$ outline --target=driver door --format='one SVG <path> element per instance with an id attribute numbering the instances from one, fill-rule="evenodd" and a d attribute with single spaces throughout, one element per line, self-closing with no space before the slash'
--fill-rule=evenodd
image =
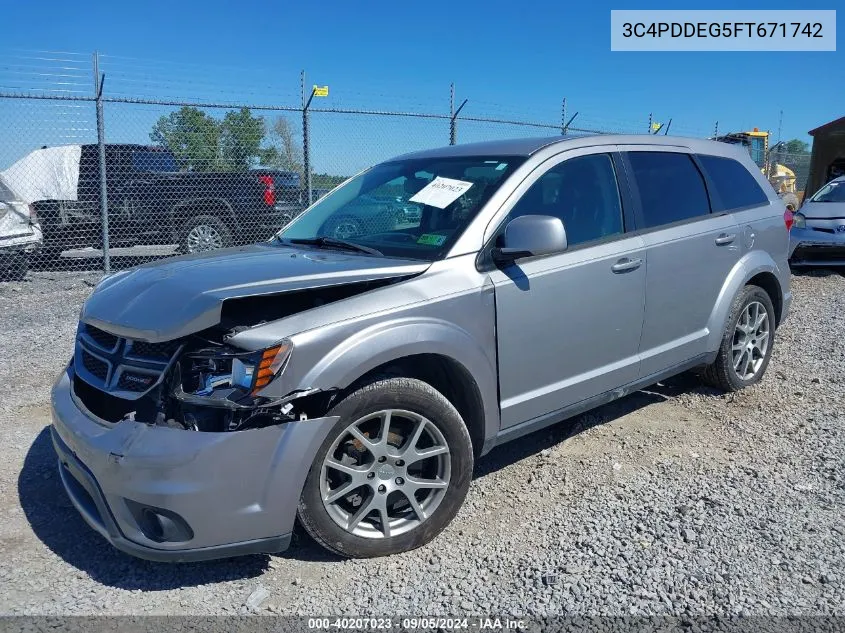
<path id="1" fill-rule="evenodd" d="M 500 398 L 502 428 L 537 419 L 636 380 L 639 375 L 639 344 L 644 314 L 646 255 L 642 238 L 625 233 L 633 230 L 631 209 L 623 209 L 625 186 L 620 189 L 612 147 L 598 153 L 595 148 L 567 152 L 536 171 L 521 187 L 522 192 L 502 226 L 519 214 L 554 215 L 562 220 L 567 231 L 568 249 L 561 253 L 518 260 L 491 273 L 495 291 Z"/>

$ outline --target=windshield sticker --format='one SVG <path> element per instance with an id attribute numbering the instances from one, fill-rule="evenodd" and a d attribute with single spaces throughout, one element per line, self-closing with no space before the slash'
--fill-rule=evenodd
<path id="1" fill-rule="evenodd" d="M 473 183 L 459 180 L 442 177 L 438 176 L 413 196 L 409 201 L 419 203 L 437 208 L 444 209 L 456 200 L 472 187 Z"/>
<path id="2" fill-rule="evenodd" d="M 446 235 L 430 234 L 422 234 L 417 241 L 418 245 L 419 244 L 435 246 L 439 246 L 443 244 L 446 240 Z"/>

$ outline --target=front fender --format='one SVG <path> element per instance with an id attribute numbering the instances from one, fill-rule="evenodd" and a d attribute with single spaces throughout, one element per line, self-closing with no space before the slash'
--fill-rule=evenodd
<path id="1" fill-rule="evenodd" d="M 707 348 L 713 355 L 718 351 L 727 323 L 731 306 L 737 294 L 754 276 L 765 272 L 773 274 L 778 281 L 780 292 L 784 291 L 782 279 L 784 274 L 777 265 L 773 258 L 765 251 L 753 251 L 748 253 L 739 260 L 726 278 L 709 319 L 708 324 L 709 335 Z"/>
<path id="2" fill-rule="evenodd" d="M 483 405 L 485 425 L 484 434 L 486 440 L 495 436 L 499 429 L 499 414 L 497 396 L 497 383 L 495 367 L 484 350 L 468 332 L 455 324 L 435 318 L 409 317 L 372 325 L 345 339 L 324 355 L 300 380 L 299 389 L 317 389 L 327 390 L 348 387 L 369 371 L 387 363 L 415 354 L 436 354 L 449 358 L 464 367 L 476 382 Z"/>

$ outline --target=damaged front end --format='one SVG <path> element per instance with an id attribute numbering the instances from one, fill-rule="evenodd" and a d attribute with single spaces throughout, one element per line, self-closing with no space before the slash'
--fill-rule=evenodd
<path id="1" fill-rule="evenodd" d="M 294 401 L 312 395 L 314 391 L 297 391 L 283 398 L 268 398 L 261 395 L 261 390 L 283 371 L 292 353 L 293 345 L 289 340 L 282 340 L 263 350 L 251 352 L 235 348 L 225 343 L 229 333 L 207 331 L 164 343 L 150 343 L 117 336 L 85 323 L 80 323 L 73 365 L 73 394 L 93 415 L 107 422 L 116 423 L 127 419 L 180 429 L 207 432 L 221 432 L 260 428 L 306 417 L 304 409 L 296 407 Z"/>

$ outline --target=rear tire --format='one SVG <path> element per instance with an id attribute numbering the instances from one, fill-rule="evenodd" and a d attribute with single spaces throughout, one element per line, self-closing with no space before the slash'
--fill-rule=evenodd
<path id="1" fill-rule="evenodd" d="M 340 419 L 317 452 L 302 491 L 298 514 L 300 522 L 316 542 L 341 556 L 366 558 L 388 555 L 415 549 L 431 541 L 452 521 L 462 504 L 469 488 L 473 467 L 473 452 L 469 433 L 459 413 L 442 394 L 426 383 L 415 379 L 393 377 L 379 379 L 352 392 L 326 414 Z M 422 451 L 429 451 L 431 456 L 419 457 Z"/>
<path id="2" fill-rule="evenodd" d="M 215 250 L 232 246 L 232 234 L 225 222 L 215 215 L 199 215 L 187 219 L 181 233 L 180 250 L 184 253 L 194 253 Z"/>
<path id="3" fill-rule="evenodd" d="M 771 357 L 775 336 L 775 313 L 771 299 L 764 289 L 754 285 L 746 285 L 736 297 L 732 305 L 725 332 L 715 361 L 703 370 L 702 379 L 707 383 L 726 392 L 734 392 L 759 382 L 765 372 Z"/>
<path id="4" fill-rule="evenodd" d="M 330 236 L 339 239 L 348 239 L 356 237 L 364 233 L 361 223 L 358 219 L 350 216 L 343 216 L 330 219 L 326 226 L 326 233 Z"/>

